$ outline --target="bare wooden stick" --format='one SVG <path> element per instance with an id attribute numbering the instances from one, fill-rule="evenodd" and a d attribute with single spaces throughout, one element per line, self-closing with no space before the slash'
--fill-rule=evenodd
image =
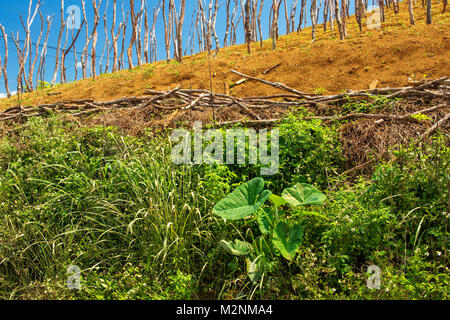
<path id="1" fill-rule="evenodd" d="M 8 53 L 8 36 L 6 32 L 5 31 L 4 27 L 0 24 L 0 29 L 2 32 L 4 41 L 5 49 L 5 53 L 4 58 L 3 65 L 0 65 L 0 67 L 3 71 L 3 75 L 5 86 L 6 93 L 7 97 L 10 97 L 11 95 L 9 88 L 8 77 L 7 73 Z"/>
<path id="2" fill-rule="evenodd" d="M 281 63 L 279 63 L 275 65 L 262 72 L 262 74 L 266 74 L 272 71 L 281 65 Z"/>
<path id="3" fill-rule="evenodd" d="M 165 93 L 163 93 L 157 97 L 152 98 L 150 101 L 144 103 L 140 106 L 138 107 L 143 108 L 144 108 L 149 105 L 153 103 L 159 99 L 161 99 L 169 96 L 179 90 L 180 86 L 179 84 L 177 87 L 172 90 Z"/>
<path id="4" fill-rule="evenodd" d="M 304 98 L 309 99 L 311 98 L 308 94 L 289 87 L 281 83 L 276 83 L 265 80 L 247 75 L 246 75 L 235 70 L 231 70 L 231 72 L 246 78 L 260 82 L 277 88 L 297 95 Z"/>
<path id="5" fill-rule="evenodd" d="M 426 138 L 424 137 L 428 136 L 435 131 L 440 127 L 447 121 L 450 119 L 450 113 L 448 113 L 441 119 L 425 132 L 421 137 L 421 139 Z"/>
<path id="6" fill-rule="evenodd" d="M 220 122 L 213 126 L 218 127 L 220 127 L 232 125 L 239 123 L 247 125 L 272 125 L 277 122 L 281 120 L 282 119 L 273 119 L 253 120 L 248 120 L 243 119 L 239 120 L 229 121 Z"/>
<path id="7" fill-rule="evenodd" d="M 66 23 L 64 17 L 64 0 L 61 0 L 61 25 L 58 38 L 56 53 L 55 60 L 55 65 L 52 79 L 51 84 L 55 86 L 56 82 L 58 70 L 60 66 L 60 48 L 62 37 Z"/>
<path id="8" fill-rule="evenodd" d="M 82 27 L 84 23 L 84 21 L 82 21 L 82 23 L 76 35 L 73 39 L 71 44 L 70 44 L 69 48 L 62 53 L 61 62 L 61 81 L 66 81 L 65 63 L 66 55 L 68 54 L 75 44 L 76 41 L 80 33 Z"/>
<path id="9" fill-rule="evenodd" d="M 241 103 L 236 100 L 233 100 L 233 102 L 243 109 L 247 113 L 254 118 L 259 119 L 257 120 L 261 120 L 261 119 L 258 115 L 251 111 L 248 107 Z"/>

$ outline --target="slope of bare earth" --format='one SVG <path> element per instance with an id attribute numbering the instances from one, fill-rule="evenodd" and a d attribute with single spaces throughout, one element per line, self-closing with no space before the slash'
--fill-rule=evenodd
<path id="1" fill-rule="evenodd" d="M 252 54 L 246 54 L 246 47 L 242 45 L 223 48 L 215 58 L 211 57 L 213 92 L 224 92 L 227 85 L 232 87 L 230 94 L 238 96 L 266 95 L 280 92 L 276 89 L 250 80 L 235 87 L 231 85 L 241 78 L 229 71 L 234 69 L 244 73 L 276 82 L 281 82 L 302 91 L 309 92 L 334 93 L 344 89 L 366 89 L 374 80 L 378 80 L 378 87 L 390 87 L 407 85 L 409 79 L 437 78 L 450 75 L 450 10 L 442 14 L 442 5 L 435 5 L 433 9 L 433 24 L 426 25 L 426 12 L 419 4 L 415 8 L 416 26 L 410 26 L 406 3 L 402 3 L 399 14 L 394 14 L 392 10 L 388 10 L 385 23 L 378 29 L 369 30 L 365 25 L 361 34 L 352 16 L 348 29 L 348 38 L 343 41 L 339 40 L 336 25 L 333 31 L 323 31 L 323 25 L 318 26 L 317 41 L 311 42 L 311 33 L 309 28 L 280 37 L 277 50 L 272 50 L 271 40 L 265 40 L 262 47 L 257 43 L 252 44 Z M 193 88 L 210 89 L 208 53 L 202 53 L 185 57 L 182 64 L 174 61 L 162 61 L 110 74 L 102 74 L 95 79 L 91 78 L 35 91 L 23 95 L 23 105 L 33 105 L 68 100 L 79 99 L 110 100 L 122 97 L 141 96 L 149 89 L 164 90 L 180 85 L 184 88 Z M 0 110 L 17 104 L 17 97 L 13 97 L 0 100 Z M 264 71 L 278 63 L 282 65 L 267 74 L 263 75 Z"/>

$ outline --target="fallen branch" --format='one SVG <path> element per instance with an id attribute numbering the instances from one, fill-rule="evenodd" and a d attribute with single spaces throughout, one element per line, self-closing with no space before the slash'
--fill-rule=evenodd
<path id="1" fill-rule="evenodd" d="M 281 83 L 276 83 L 265 80 L 247 75 L 246 75 L 234 70 L 231 70 L 231 72 L 246 78 L 260 82 L 277 88 L 288 92 L 293 93 L 300 97 L 301 97 L 308 99 L 312 99 L 309 95 L 305 93 L 289 87 Z"/>
<path id="2" fill-rule="evenodd" d="M 264 75 L 272 71 L 281 65 L 281 63 L 279 63 L 275 65 L 262 72 L 263 75 L 264 73 Z"/>
<path id="3" fill-rule="evenodd" d="M 159 96 L 155 97 L 144 103 L 140 106 L 138 107 L 143 108 L 144 108 L 148 106 L 156 101 L 160 99 L 162 99 L 169 96 L 174 93 L 180 89 L 180 85 L 177 86 L 177 87 L 172 90 L 169 91 L 165 93 L 160 94 Z"/>
<path id="4" fill-rule="evenodd" d="M 261 118 L 250 110 L 248 107 L 241 103 L 236 100 L 234 100 L 232 101 L 244 110 L 250 115 L 255 118 L 259 120 L 261 120 Z"/>
<path id="5" fill-rule="evenodd" d="M 234 83 L 229 87 L 232 88 L 241 84 L 245 83 L 247 80 L 248 79 L 243 78 L 239 80 Z"/>
<path id="6" fill-rule="evenodd" d="M 214 127 L 220 127 L 232 125 L 240 123 L 240 124 L 247 125 L 271 125 L 281 120 L 282 119 L 272 119 L 254 120 L 250 120 L 240 119 L 242 120 L 226 121 L 217 123 Z"/>
<path id="7" fill-rule="evenodd" d="M 450 119 L 450 113 L 448 113 L 441 119 L 437 122 L 422 135 L 421 138 L 422 139 L 428 136 L 432 133 L 436 131 L 437 129 L 443 125 L 444 125 L 444 123 Z"/>

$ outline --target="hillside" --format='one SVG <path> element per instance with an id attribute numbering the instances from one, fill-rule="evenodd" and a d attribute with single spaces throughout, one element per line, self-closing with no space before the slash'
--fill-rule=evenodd
<path id="1" fill-rule="evenodd" d="M 268 39 L 262 48 L 255 42 L 250 56 L 244 46 L 227 47 L 210 59 L 214 93 L 210 92 L 209 60 L 206 52 L 185 58 L 183 63 L 166 61 L 27 93 L 18 107 L 16 97 L 0 100 L 0 147 L 0 299 L 144 300 L 148 299 L 269 300 L 448 300 L 450 296 L 450 254 L 448 236 L 450 213 L 450 33 L 450 14 L 433 9 L 433 25 L 425 25 L 425 11 L 418 5 L 415 9 L 417 25 L 411 28 L 405 2 L 398 17 L 390 12 L 381 30 L 365 30 L 361 35 L 352 21 L 349 38 L 341 42 L 335 32 L 318 30 L 318 39 L 311 43 L 309 30 L 281 37 L 276 51 Z M 193 127 L 201 119 L 202 129 Z"/>
<path id="2" fill-rule="evenodd" d="M 392 10 L 387 10 L 387 22 L 382 24 L 381 29 L 368 30 L 364 25 L 362 34 L 359 30 L 352 16 L 348 28 L 349 37 L 341 42 L 336 29 L 324 32 L 321 25 L 317 31 L 317 40 L 311 43 L 311 33 L 308 27 L 299 33 L 294 33 L 280 37 L 276 50 L 272 50 L 272 43 L 270 39 L 265 41 L 263 47 L 257 42 L 252 45 L 253 54 L 247 55 L 245 45 L 222 48 L 217 56 L 211 59 L 213 78 L 213 92 L 224 92 L 225 83 L 231 85 L 241 77 L 230 73 L 231 69 L 272 81 L 280 82 L 304 92 L 336 93 L 344 89 L 367 89 L 372 81 L 378 80 L 378 87 L 389 87 L 402 86 L 408 83 L 408 79 L 419 80 L 426 78 L 436 78 L 450 75 L 450 43 L 449 39 L 450 13 L 441 14 L 442 6 L 433 6 L 433 25 L 426 25 L 425 20 L 426 11 L 418 4 L 415 8 L 416 26 L 410 27 L 406 2 L 400 5 L 400 14 L 395 15 Z M 209 89 L 210 84 L 207 52 L 185 57 L 183 63 L 162 61 L 129 70 L 120 71 L 112 74 L 102 74 L 95 79 L 91 78 L 28 93 L 23 96 L 23 105 L 34 105 L 59 101 L 79 99 L 109 100 L 119 98 L 143 95 L 147 89 L 166 90 L 179 84 L 183 88 Z M 230 94 L 238 96 L 266 95 L 280 92 L 265 85 L 249 81 L 245 84 L 232 88 Z M 0 110 L 17 104 L 17 97 L 0 100 Z M 279 62 L 282 65 L 265 75 L 261 73 Z"/>

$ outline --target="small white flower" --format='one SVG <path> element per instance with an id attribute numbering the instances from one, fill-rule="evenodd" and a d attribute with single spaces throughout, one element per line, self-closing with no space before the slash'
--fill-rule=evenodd
<path id="1" fill-rule="evenodd" d="M 440 256 L 441 256 L 441 252 L 439 251 L 437 251 L 437 255 Z"/>

